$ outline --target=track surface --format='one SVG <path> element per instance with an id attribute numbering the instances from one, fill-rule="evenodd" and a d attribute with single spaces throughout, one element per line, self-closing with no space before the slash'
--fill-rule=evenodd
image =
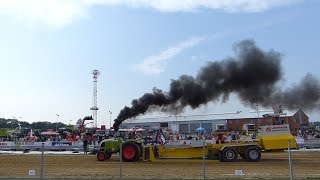
<path id="1" fill-rule="evenodd" d="M 119 179 L 119 158 L 114 154 L 111 159 L 103 162 L 97 161 L 95 155 L 84 155 L 44 155 L 44 169 L 43 176 L 45 179 L 54 178 L 65 179 L 63 178 L 78 179 Z M 228 163 L 210 160 L 206 160 L 206 179 L 288 179 L 289 175 L 289 170 L 288 153 L 284 152 L 278 153 L 263 153 L 261 161 L 252 163 L 244 161 L 240 158 L 237 162 Z M 122 179 L 203 179 L 203 161 L 200 159 L 181 160 L 159 160 L 156 162 L 127 162 L 122 164 Z M 0 154 L 0 179 L 29 178 L 40 178 L 40 167 L 41 155 L 19 154 L 21 155 Z M 320 151 L 316 152 L 292 152 L 294 179 L 320 179 Z M 240 176 L 235 176 L 235 170 L 242 170 L 244 175 Z M 36 176 L 28 176 L 29 170 L 36 170 Z"/>

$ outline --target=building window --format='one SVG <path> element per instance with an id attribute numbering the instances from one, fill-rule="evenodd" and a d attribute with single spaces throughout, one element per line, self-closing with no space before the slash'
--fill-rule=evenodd
<path id="1" fill-rule="evenodd" d="M 188 124 L 179 124 L 179 133 L 189 133 L 189 131 Z"/>
<path id="2" fill-rule="evenodd" d="M 202 127 L 207 131 L 205 132 L 212 133 L 213 129 L 212 128 L 212 123 L 202 123 Z"/>
<path id="3" fill-rule="evenodd" d="M 196 133 L 196 130 L 199 126 L 200 128 L 200 123 L 191 123 L 190 126 L 190 132 L 192 133 Z"/>
<path id="4" fill-rule="evenodd" d="M 152 129 L 151 128 L 151 126 L 149 125 L 145 125 L 144 124 L 143 129 L 148 130 Z"/>
<path id="5" fill-rule="evenodd" d="M 160 123 L 160 127 L 163 128 L 168 128 L 168 123 Z"/>

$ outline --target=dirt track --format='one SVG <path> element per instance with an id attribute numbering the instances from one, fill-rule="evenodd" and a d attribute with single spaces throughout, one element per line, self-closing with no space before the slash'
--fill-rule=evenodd
<path id="1" fill-rule="evenodd" d="M 115 179 L 119 177 L 119 160 L 117 156 L 114 156 L 109 160 L 102 162 L 97 161 L 95 155 L 45 155 L 44 160 L 45 164 L 44 169 L 44 178 L 59 178 L 96 179 Z M 288 153 L 282 153 L 263 153 L 261 161 L 252 163 L 246 162 L 240 159 L 237 162 L 227 163 L 209 160 L 206 161 L 206 179 L 223 178 L 235 178 L 239 179 L 248 178 L 282 178 L 289 177 Z M 200 159 L 191 159 L 189 160 L 160 160 L 157 162 L 145 162 L 123 163 L 122 168 L 122 177 L 128 179 L 152 179 L 156 178 L 169 179 L 203 179 L 203 161 Z M 30 155 L 26 154 L 18 155 L 8 155 L 2 154 L 0 157 L 0 178 L 26 178 L 31 177 L 36 178 L 40 176 L 40 155 Z M 292 152 L 293 162 L 293 171 L 295 179 L 309 178 L 320 179 L 320 152 Z M 243 170 L 244 176 L 234 176 L 235 170 Z M 30 169 L 36 170 L 36 176 L 27 176 Z"/>

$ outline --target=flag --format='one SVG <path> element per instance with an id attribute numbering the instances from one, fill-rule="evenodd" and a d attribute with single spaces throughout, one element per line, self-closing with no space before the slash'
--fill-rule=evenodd
<path id="1" fill-rule="evenodd" d="M 160 144 L 164 145 L 166 142 L 166 140 L 164 136 L 161 128 L 160 128 L 157 133 L 156 140 L 157 138 L 157 143 Z"/>
<path id="2" fill-rule="evenodd" d="M 34 135 L 32 128 L 29 133 L 26 134 L 30 137 L 33 137 L 33 133 Z"/>

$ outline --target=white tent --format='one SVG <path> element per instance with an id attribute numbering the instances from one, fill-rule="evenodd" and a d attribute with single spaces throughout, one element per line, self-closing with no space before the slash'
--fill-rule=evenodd
<path id="1" fill-rule="evenodd" d="M 41 135 L 58 135 L 60 134 L 52 130 L 49 130 L 45 132 L 41 132 Z"/>
<path id="2" fill-rule="evenodd" d="M 34 134 L 32 128 L 28 134 L 29 137 L 33 137 Z"/>

